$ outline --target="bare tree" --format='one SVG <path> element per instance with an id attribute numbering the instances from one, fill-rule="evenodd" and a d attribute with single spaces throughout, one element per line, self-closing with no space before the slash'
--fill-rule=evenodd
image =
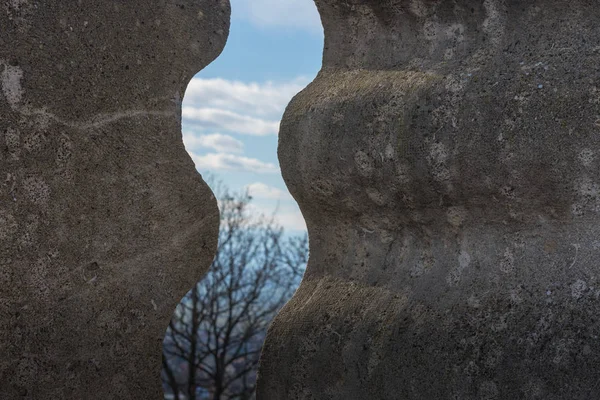
<path id="1" fill-rule="evenodd" d="M 273 217 L 253 216 L 249 209 L 251 198 L 247 193 L 233 195 L 220 184 L 216 190 L 220 205 L 221 226 L 217 254 L 207 275 L 184 298 L 177 308 L 167 330 L 163 350 L 163 385 L 170 390 L 175 400 L 232 399 L 247 400 L 254 399 L 256 373 L 260 352 L 269 324 L 279 310 L 291 296 L 298 285 L 303 273 L 308 257 L 308 240 L 306 236 L 284 238 L 283 229 L 276 224 Z"/>

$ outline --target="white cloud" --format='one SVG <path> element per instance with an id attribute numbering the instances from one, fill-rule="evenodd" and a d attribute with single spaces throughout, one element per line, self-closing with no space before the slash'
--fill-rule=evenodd
<path id="1" fill-rule="evenodd" d="M 294 28 L 304 30 L 321 35 L 323 30 L 318 12 L 314 2 L 310 0 L 232 0 L 232 9 L 234 18 L 239 18 L 248 20 L 255 25 L 262 27 L 289 28 Z"/>
<path id="2" fill-rule="evenodd" d="M 292 199 L 291 195 L 287 192 L 260 182 L 256 182 L 246 186 L 245 188 L 252 197 L 263 199 Z"/>
<path id="3" fill-rule="evenodd" d="M 291 98 L 309 83 L 311 79 L 306 77 L 299 77 L 290 82 L 276 84 L 272 82 L 260 84 L 253 82 L 248 83 L 237 81 L 232 81 L 219 78 L 211 79 L 193 78 L 186 89 L 185 98 L 185 106 L 198 106 L 221 109 L 260 116 L 270 116 L 279 119 Z"/>
<path id="4" fill-rule="evenodd" d="M 304 219 L 299 209 L 295 205 L 293 208 L 287 207 L 283 210 L 281 208 L 277 210 L 269 208 L 266 204 L 261 204 L 249 203 L 248 208 L 249 212 L 256 215 L 273 216 L 273 212 L 275 211 L 274 218 L 276 223 L 277 223 L 283 227 L 285 231 L 306 231 L 307 229 Z"/>
<path id="5" fill-rule="evenodd" d="M 309 82 L 310 78 L 300 77 L 283 83 L 247 83 L 217 78 L 213 79 L 193 78 L 186 91 L 182 109 L 183 127 L 188 129 L 188 133 L 184 134 L 184 142 L 198 168 L 212 170 L 224 170 L 251 171 L 259 173 L 279 173 L 277 164 L 262 161 L 256 158 L 244 157 L 244 145 L 249 138 L 235 135 L 270 136 L 275 140 L 279 130 L 280 119 L 285 108 L 293 96 Z M 259 153 L 250 154 L 254 157 L 263 158 L 260 147 L 249 146 Z M 202 154 L 207 151 L 213 151 L 208 154 Z"/>
<path id="6" fill-rule="evenodd" d="M 212 134 L 195 136 L 194 134 L 187 132 L 183 132 L 183 141 L 187 151 L 192 151 L 197 150 L 200 148 L 209 148 L 221 153 L 243 153 L 244 143 L 228 135 L 218 134 Z"/>
<path id="7" fill-rule="evenodd" d="M 196 125 L 206 129 L 214 129 L 258 136 L 264 136 L 278 133 L 279 127 L 279 121 L 271 121 L 240 114 L 227 110 L 212 108 L 205 108 L 183 107 L 182 114 L 184 122 Z"/>
<path id="8" fill-rule="evenodd" d="M 275 207 L 271 208 L 266 203 L 253 203 L 248 204 L 247 209 L 251 215 L 262 215 L 268 217 L 274 216 L 275 222 L 283 227 L 286 232 L 295 231 L 306 231 L 307 229 L 304 219 L 300 211 L 295 204 L 294 207 L 286 207 L 275 209 Z"/>
<path id="9" fill-rule="evenodd" d="M 294 212 L 289 212 L 277 214 L 276 217 L 277 221 L 283 226 L 286 231 L 306 231 L 307 229 L 305 221 L 300 211 L 296 211 Z"/>
<path id="10" fill-rule="evenodd" d="M 246 171 L 260 173 L 279 173 L 279 168 L 275 164 L 263 162 L 257 159 L 232 154 L 220 153 L 211 153 L 203 155 L 197 155 L 193 153 L 190 153 L 197 169 L 219 170 L 240 171 Z"/>

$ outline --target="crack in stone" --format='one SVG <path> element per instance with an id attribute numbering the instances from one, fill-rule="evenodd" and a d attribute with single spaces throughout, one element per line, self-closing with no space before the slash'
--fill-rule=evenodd
<path id="1" fill-rule="evenodd" d="M 80 130 L 88 130 L 93 128 L 97 128 L 117 122 L 123 119 L 146 117 L 173 117 L 177 115 L 172 111 L 148 110 L 130 110 L 118 112 L 110 114 L 102 114 L 94 117 L 89 120 L 83 122 L 65 121 L 55 115 L 44 110 L 20 110 L 21 114 L 29 116 L 41 116 L 52 120 L 61 125 Z"/>
<path id="2" fill-rule="evenodd" d="M 12 66 L 4 60 L 0 59 L 0 66 L 5 67 L 0 75 L 2 92 L 5 98 L 12 110 L 26 116 L 38 116 L 55 122 L 64 126 L 80 130 L 86 130 L 94 128 L 98 128 L 128 118 L 151 117 L 171 117 L 175 116 L 175 112 L 171 111 L 151 110 L 138 110 L 134 109 L 107 114 L 100 114 L 84 122 L 65 121 L 54 114 L 42 109 L 31 109 L 25 106 L 20 105 L 24 96 L 24 91 L 21 84 L 23 77 L 23 71 L 17 66 Z M 174 101 L 180 103 L 181 100 L 179 92 L 175 94 Z"/>

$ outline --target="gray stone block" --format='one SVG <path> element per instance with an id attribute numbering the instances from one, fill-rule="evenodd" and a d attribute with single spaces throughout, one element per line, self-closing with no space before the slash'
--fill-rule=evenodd
<path id="1" fill-rule="evenodd" d="M 181 102 L 188 80 L 220 53 L 228 36 L 230 7 L 227 0 L 96 1 L 2 0 L 0 8 L 0 399 L 158 399 L 162 397 L 160 374 L 162 337 L 176 304 L 209 267 L 217 244 L 218 214 L 215 198 L 196 170 L 181 141 Z"/>
<path id="2" fill-rule="evenodd" d="M 326 30 L 323 68 L 313 83 L 292 100 L 281 123 L 279 156 L 285 181 L 299 204 L 309 228 L 311 254 L 303 284 L 270 327 L 261 361 L 258 394 L 260 400 L 299 399 L 361 400 L 366 399 L 504 399 L 585 400 L 600 398 L 600 298 L 600 186 L 599 171 L 600 95 L 600 7 L 591 1 L 528 1 L 316 0 Z"/>

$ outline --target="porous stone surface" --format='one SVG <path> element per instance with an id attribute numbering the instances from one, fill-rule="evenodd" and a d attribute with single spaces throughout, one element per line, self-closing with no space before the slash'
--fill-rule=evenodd
<path id="1" fill-rule="evenodd" d="M 181 142 L 181 102 L 188 80 L 220 53 L 228 36 L 230 7 L 227 0 L 191 0 L 125 1 L 1 0 L 0 7 L 0 399 L 162 399 L 160 379 L 162 337 L 177 302 L 209 266 L 216 248 L 218 213 L 215 197 L 196 171 Z"/>
<path id="2" fill-rule="evenodd" d="M 600 176 L 600 8 L 596 2 L 580 0 L 466 0 L 444 1 L 402 0 L 316 0 L 325 30 L 324 66 L 314 82 L 292 100 L 281 123 L 279 156 L 285 181 L 299 204 L 308 225 L 311 251 L 308 268 L 301 286 L 270 327 L 261 362 L 257 396 L 262 400 L 297 399 L 416 399 L 510 399 L 579 400 L 600 398 Z"/>

